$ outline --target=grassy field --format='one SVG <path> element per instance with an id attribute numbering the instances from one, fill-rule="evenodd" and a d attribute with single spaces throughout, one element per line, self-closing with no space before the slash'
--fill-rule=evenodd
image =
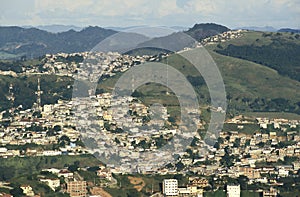
<path id="1" fill-rule="evenodd" d="M 225 123 L 223 127 L 223 130 L 226 131 L 240 131 L 238 132 L 243 133 L 251 135 L 253 134 L 260 129 L 259 125 L 255 124 L 240 124 L 244 126 L 244 128 L 243 129 L 239 129 L 237 128 L 237 124 L 233 124 Z"/>
<path id="2" fill-rule="evenodd" d="M 248 112 L 243 114 L 244 116 L 255 117 L 261 117 L 276 118 L 280 118 L 294 120 L 300 120 L 300 115 L 292 113 L 280 112 L 281 113 L 275 112 L 277 113 L 273 112 Z"/>
<path id="3" fill-rule="evenodd" d="M 61 156 L 29 157 L 18 157 L 4 158 L 0 158 L 0 162 L 2 167 L 9 167 L 14 169 L 14 177 L 18 178 L 20 175 L 37 173 L 43 169 L 52 167 L 53 168 L 63 168 L 69 165 L 74 164 L 75 161 L 79 161 L 79 166 L 81 167 L 94 166 L 99 165 L 100 162 L 96 158 L 91 155 L 81 155 L 79 156 Z"/>
<path id="4" fill-rule="evenodd" d="M 245 191 L 241 191 L 241 197 L 260 197 L 260 194 L 255 192 Z"/>
<path id="5" fill-rule="evenodd" d="M 204 193 L 204 197 L 226 197 L 226 192 L 224 191 L 218 190 L 214 192 L 206 192 Z"/>

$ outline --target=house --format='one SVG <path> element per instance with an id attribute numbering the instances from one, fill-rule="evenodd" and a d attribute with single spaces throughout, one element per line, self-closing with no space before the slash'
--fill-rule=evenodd
<path id="1" fill-rule="evenodd" d="M 97 171 L 97 176 L 98 176 L 103 179 L 106 179 L 110 181 L 112 180 L 112 173 L 110 169 L 106 168 L 102 169 L 101 169 Z"/>
<path id="2" fill-rule="evenodd" d="M 188 186 L 185 188 L 178 188 L 178 195 L 181 196 L 193 196 L 202 197 L 203 195 L 203 189 L 199 189 L 195 186 Z"/>
<path id="3" fill-rule="evenodd" d="M 60 180 L 58 179 L 40 179 L 40 181 L 46 183 L 54 192 L 60 185 Z"/>
<path id="4" fill-rule="evenodd" d="M 23 191 L 23 193 L 27 196 L 34 196 L 34 193 L 32 187 L 29 185 L 21 185 L 20 187 Z"/>
<path id="5" fill-rule="evenodd" d="M 263 193 L 263 197 L 276 197 L 278 192 L 277 191 L 277 190 L 271 187 L 270 190 L 264 190 Z"/>
<path id="6" fill-rule="evenodd" d="M 207 187 L 209 184 L 207 179 L 197 177 L 193 178 L 195 177 L 190 177 L 189 180 L 189 185 L 198 187 L 203 188 Z"/>
<path id="7" fill-rule="evenodd" d="M 250 179 L 254 179 L 259 178 L 261 177 L 259 169 L 255 169 L 251 167 L 241 167 L 240 169 L 240 173 L 245 176 L 246 176 Z"/>
<path id="8" fill-rule="evenodd" d="M 57 173 L 58 177 L 71 178 L 73 177 L 73 173 L 68 170 L 64 169 L 62 170 L 60 170 L 58 174 Z"/>

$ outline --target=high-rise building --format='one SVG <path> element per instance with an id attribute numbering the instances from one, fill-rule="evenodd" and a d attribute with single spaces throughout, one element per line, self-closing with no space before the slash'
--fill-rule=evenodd
<path id="1" fill-rule="evenodd" d="M 177 196 L 178 194 L 178 181 L 175 179 L 164 179 L 163 184 L 163 194 L 167 196 Z"/>
<path id="2" fill-rule="evenodd" d="M 241 191 L 240 189 L 240 185 L 227 185 L 227 197 L 240 197 L 240 193 Z"/>
<path id="3" fill-rule="evenodd" d="M 86 197 L 87 195 L 87 185 L 86 181 L 70 181 L 68 182 L 67 183 L 67 193 L 69 193 L 71 197 Z"/>

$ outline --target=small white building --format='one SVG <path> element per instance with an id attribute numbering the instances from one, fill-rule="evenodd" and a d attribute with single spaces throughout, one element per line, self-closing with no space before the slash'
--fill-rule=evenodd
<path id="1" fill-rule="evenodd" d="M 240 189 L 240 185 L 227 185 L 227 197 L 240 197 L 240 193 L 241 191 Z"/>
<path id="2" fill-rule="evenodd" d="M 46 183 L 54 192 L 60 185 L 60 179 L 40 179 L 40 181 Z"/>
<path id="3" fill-rule="evenodd" d="M 178 181 L 175 179 L 164 179 L 163 184 L 163 194 L 167 196 L 177 196 L 178 194 Z"/>

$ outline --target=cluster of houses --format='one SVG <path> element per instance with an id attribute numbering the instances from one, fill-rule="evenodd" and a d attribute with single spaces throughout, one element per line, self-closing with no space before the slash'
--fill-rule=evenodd
<path id="1" fill-rule="evenodd" d="M 134 65 L 140 64 L 147 61 L 157 61 L 159 57 L 157 56 L 151 56 L 147 55 L 139 56 L 122 55 L 118 53 L 114 52 L 103 53 L 101 52 L 82 52 L 78 53 L 70 53 L 72 54 L 67 53 L 47 54 L 45 56 L 42 67 L 23 67 L 23 73 L 28 74 L 40 73 L 47 74 L 55 74 L 57 75 L 74 77 L 80 72 L 81 72 L 86 65 L 92 60 L 96 60 L 101 61 L 101 68 L 106 71 L 107 74 L 111 76 L 115 75 L 115 73 L 120 72 L 124 72 Z"/>
<path id="2" fill-rule="evenodd" d="M 230 30 L 217 35 L 206 38 L 201 41 L 201 44 L 205 46 L 205 45 L 216 44 L 220 43 L 221 42 L 225 42 L 232 39 L 240 38 L 243 34 L 243 33 L 247 31 L 248 30 Z"/>

